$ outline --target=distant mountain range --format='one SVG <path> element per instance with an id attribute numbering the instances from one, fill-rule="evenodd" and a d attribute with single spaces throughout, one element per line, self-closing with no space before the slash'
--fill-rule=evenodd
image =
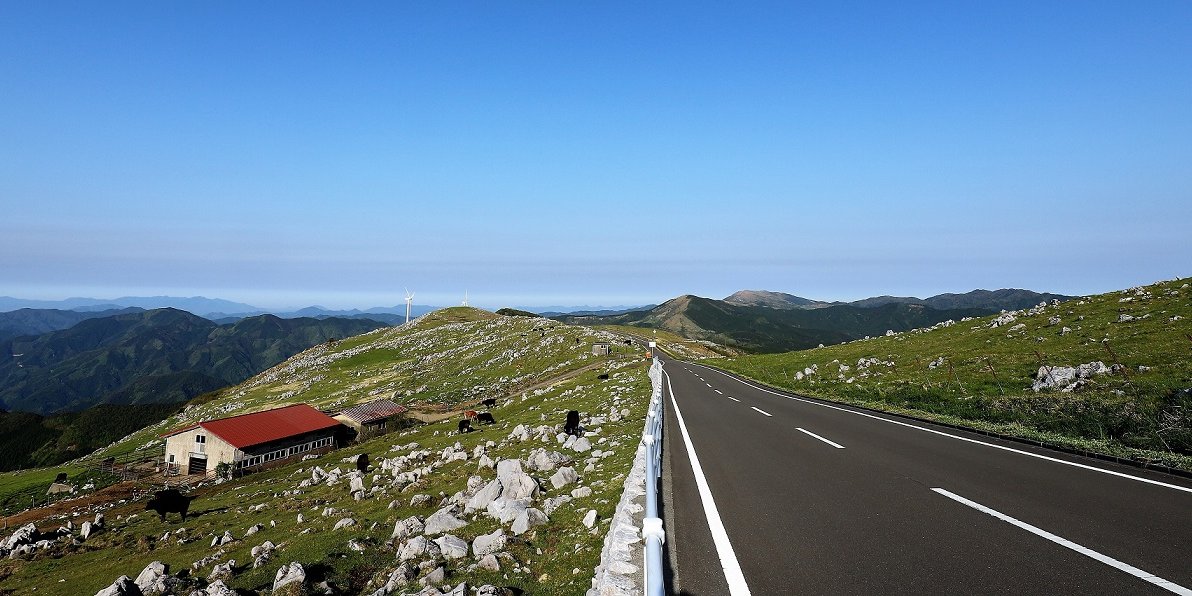
<path id="1" fill-rule="evenodd" d="M 222 323 L 226 323 L 264 314 L 270 314 L 283 318 L 299 318 L 303 317 L 322 318 L 334 317 L 347 318 L 368 318 L 392 325 L 405 322 L 405 305 L 372 308 L 365 310 L 332 310 L 317 305 L 293 311 L 267 310 L 252 305 L 225 300 L 200 297 L 173 297 L 167 296 L 145 297 L 124 297 L 111 299 L 73 298 L 58 301 L 21 299 L 0 295 L 0 315 L 22 309 L 71 311 L 76 312 L 100 312 L 135 308 L 144 310 L 166 308 L 181 310 Z M 433 306 L 416 304 L 411 306 L 411 317 L 417 317 L 437 309 Z"/>
<path id="2" fill-rule="evenodd" d="M 271 315 L 259 315 L 223 325 L 178 309 L 156 309 L 83 320 L 68 328 L 39 335 L 10 338 L 0 343 L 0 408 L 44 414 L 82 410 L 100 403 L 129 404 L 178 402 L 243 380 L 281 362 L 292 355 L 330 339 L 354 336 L 386 325 L 369 319 L 321 318 L 284 319 Z"/>
<path id="3" fill-rule="evenodd" d="M 143 311 L 139 308 L 131 307 L 123 309 L 95 311 L 82 311 L 51 309 L 40 309 L 24 308 L 9 312 L 0 312 L 0 341 L 22 336 L 33 336 L 69 328 L 82 321 L 95 318 L 99 318 Z"/>
<path id="4" fill-rule="evenodd" d="M 999 310 L 1016 310 L 1037 305 L 1041 302 L 1057 299 L 1063 301 L 1072 298 L 1069 296 L 1018 289 L 982 290 L 978 289 L 962 294 L 946 293 L 923 299 L 912 297 L 878 296 L 850 302 L 829 302 L 814 300 L 779 292 L 748 290 L 739 291 L 725 298 L 725 302 L 742 306 L 760 306 L 782 309 L 812 309 L 843 305 L 865 308 L 872 308 L 892 304 L 916 304 L 938 309 L 974 308 Z"/>
<path id="5" fill-rule="evenodd" d="M 929 326 L 942 321 L 993 314 L 1003 309 L 1017 309 L 1037 304 L 1044 300 L 1069 298 L 1065 296 L 1017 290 L 1001 290 L 994 292 L 980 290 L 966 294 L 937 296 L 927 299 L 882 297 L 851 303 L 828 303 L 776 292 L 756 291 L 738 292 L 722 301 L 689 295 L 681 296 L 649 310 L 602 316 L 562 315 L 551 317 L 569 323 L 629 325 L 667 330 L 691 339 L 708 340 L 756 352 L 778 352 L 811 348 L 821 344 L 829 345 L 882 334 L 890 330 L 897 332 Z"/>

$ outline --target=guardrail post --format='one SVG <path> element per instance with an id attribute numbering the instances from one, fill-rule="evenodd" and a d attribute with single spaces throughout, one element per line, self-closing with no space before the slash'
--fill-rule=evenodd
<path id="1" fill-rule="evenodd" d="M 665 534 L 662 519 L 655 517 L 647 517 L 643 519 L 642 532 L 644 546 L 645 572 L 645 593 L 649 596 L 661 596 L 666 593 L 662 574 L 662 546 L 665 541 Z"/>

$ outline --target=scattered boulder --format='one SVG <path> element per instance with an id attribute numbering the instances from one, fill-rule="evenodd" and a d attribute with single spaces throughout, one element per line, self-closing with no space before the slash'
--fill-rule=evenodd
<path id="1" fill-rule="evenodd" d="M 494 554 L 486 554 L 481 557 L 477 564 L 478 568 L 493 571 L 500 571 L 500 565 L 497 558 Z"/>
<path id="2" fill-rule="evenodd" d="M 412 516 L 406 519 L 396 522 L 391 538 L 394 540 L 403 540 L 409 536 L 420 534 L 424 532 L 424 523 L 422 519 L 416 516 Z"/>
<path id="3" fill-rule="evenodd" d="M 519 513 L 511 528 L 512 533 L 520 536 L 534 527 L 547 523 L 548 519 L 546 514 L 534 508 L 527 508 Z"/>
<path id="4" fill-rule="evenodd" d="M 424 532 L 429 535 L 433 535 L 451 531 L 467 526 L 467 522 L 455 517 L 455 507 L 445 507 L 437 511 L 426 519 L 425 523 Z"/>
<path id="5" fill-rule="evenodd" d="M 96 596 L 141 596 L 142 594 L 136 583 L 125 575 L 116 579 L 112 584 L 96 593 Z"/>
<path id="6" fill-rule="evenodd" d="M 356 525 L 356 521 L 352 518 L 344 518 L 339 521 L 334 525 L 333 530 L 337 530 L 349 527 Z"/>
<path id="7" fill-rule="evenodd" d="M 236 592 L 230 588 L 221 580 L 216 580 L 208 585 L 204 592 L 199 592 L 199 594 L 203 594 L 206 596 L 237 596 Z"/>
<path id="8" fill-rule="evenodd" d="M 507 546 L 507 538 L 502 528 L 498 529 L 491 533 L 482 535 L 475 538 L 472 544 L 473 555 L 479 557 L 501 551 Z"/>
<path id="9" fill-rule="evenodd" d="M 209 582 L 217 580 L 230 580 L 234 573 L 236 563 L 235 559 L 231 559 L 222 564 L 215 565 L 207 578 Z"/>
<path id="10" fill-rule="evenodd" d="M 502 491 L 502 485 L 500 479 L 493 479 L 471 497 L 467 502 L 465 506 L 465 513 L 469 513 L 477 510 L 486 509 L 490 503 L 498 498 Z"/>
<path id="11" fill-rule="evenodd" d="M 592 528 L 595 524 L 598 516 L 596 510 L 589 510 L 582 520 L 583 525 L 588 528 Z"/>
<path id="12" fill-rule="evenodd" d="M 302 565 L 296 561 L 281 567 L 276 574 L 272 589 L 272 593 L 276 595 L 297 595 L 302 593 L 306 579 L 305 571 Z"/>
<path id="13" fill-rule="evenodd" d="M 467 542 L 451 534 L 447 534 L 439 538 L 434 539 L 433 543 L 437 544 L 443 557 L 447 559 L 454 559 L 466 557 L 469 550 L 469 546 Z"/>
<path id="14" fill-rule="evenodd" d="M 587 452 L 592 448 L 591 443 L 588 438 L 584 437 L 580 437 L 571 444 L 570 447 L 573 450 L 577 452 Z"/>
<path id="15" fill-rule="evenodd" d="M 439 545 L 423 536 L 415 536 L 404 543 L 398 551 L 397 557 L 399 561 L 404 562 L 409 560 L 427 557 L 433 558 L 439 556 L 441 552 Z"/>
<path id="16" fill-rule="evenodd" d="M 579 477 L 573 467 L 564 467 L 559 469 L 550 479 L 551 484 L 555 489 L 559 489 L 569 484 L 576 482 Z"/>
<path id="17" fill-rule="evenodd" d="M 81 524 L 80 530 L 80 536 L 82 540 L 86 540 L 90 537 L 93 532 L 93 527 L 92 522 L 86 521 Z"/>
<path id="18" fill-rule="evenodd" d="M 168 566 L 160 561 L 154 561 L 147 565 L 134 581 L 141 593 L 147 595 L 169 593 L 173 591 L 171 584 L 176 583 L 175 579 L 168 576 Z"/>

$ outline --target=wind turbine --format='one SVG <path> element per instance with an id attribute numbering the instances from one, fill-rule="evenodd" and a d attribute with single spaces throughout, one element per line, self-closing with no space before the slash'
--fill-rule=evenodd
<path id="1" fill-rule="evenodd" d="M 405 322 L 408 323 L 410 319 L 411 310 L 412 302 L 414 295 L 406 288 L 406 299 L 405 297 L 406 305 L 406 318 Z"/>

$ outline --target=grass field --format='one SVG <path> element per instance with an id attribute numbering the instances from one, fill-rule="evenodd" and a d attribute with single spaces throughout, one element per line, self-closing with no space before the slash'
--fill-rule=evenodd
<path id="1" fill-rule="evenodd" d="M 479 466 L 473 451 L 485 446 L 489 459 L 526 458 L 535 447 L 560 451 L 572 456 L 582 479 L 557 491 L 536 472 L 548 498 L 582 486 L 593 492 L 555 509 L 547 523 L 511 540 L 499 572 L 474 569 L 475 558 L 436 561 L 447 569 L 447 583 L 492 584 L 522 588 L 528 594 L 581 594 L 589 587 L 607 528 L 638 443 L 650 392 L 646 361 L 638 349 L 617 351 L 592 370 L 591 342 L 607 337 L 591 330 L 514 317 L 493 317 L 451 309 L 444 318 L 432 318 L 412 328 L 383 330 L 310 351 L 194 409 L 234 413 L 286 402 L 305 401 L 319 405 L 360 402 L 365 396 L 399 394 L 411 405 L 436 402 L 435 397 L 448 405 L 500 394 L 500 404 L 492 411 L 498 423 L 465 435 L 455 433 L 455 418 L 380 437 L 308 462 L 297 462 L 225 483 L 202 487 L 192 509 L 199 514 L 182 523 L 173 515 L 163 522 L 137 502 L 107 510 L 109 528 L 84 543 L 21 559 L 0 561 L 0 592 L 50 594 L 91 594 L 123 575 L 134 577 L 152 560 L 169 563 L 172 573 L 222 549 L 220 556 L 192 573 L 205 578 L 213 565 L 235 558 L 238 571 L 227 584 L 250 593 L 268 591 L 278 568 L 289 561 L 302 561 L 313 581 L 327 581 L 343 593 L 371 592 L 396 566 L 396 545 L 386 545 L 396 521 L 415 515 L 425 517 L 440 508 L 440 500 L 466 488 L 469 476 L 492 479 L 492 470 Z M 382 487 L 368 498 L 356 502 L 349 493 L 347 481 L 298 489 L 313 467 L 351 469 L 342 458 L 367 452 L 376 466 L 380 459 L 409 454 L 412 441 L 427 454 L 421 466 L 434 469 L 414 483 L 398 489 L 386 472 L 369 474 L 364 485 Z M 589 437 L 603 457 L 566 451 L 553 441 L 509 439 L 514 426 L 560 425 L 568 409 L 603 418 Z M 470 523 L 451 534 L 468 541 L 501 525 L 482 512 L 464 518 Z M 280 545 L 274 558 L 264 567 L 253 569 L 250 549 L 268 540 Z M 465 461 L 443 461 L 440 453 L 457 445 L 469 455 Z M 239 541 L 212 549 L 211 538 L 229 530 Z M 590 508 L 596 510 L 601 521 L 590 531 L 579 521 Z M 32 486 L 44 481 L 45 470 L 26 473 L 20 482 Z M 333 531 L 333 524 L 345 517 L 356 519 L 356 526 Z M 80 510 L 71 519 L 77 525 L 95 514 Z M 411 507 L 412 496 L 430 495 L 429 503 Z M 155 433 L 146 432 L 128 442 L 145 444 Z M 264 529 L 244 539 L 247 528 L 259 523 Z M 329 507 L 342 511 L 326 518 L 320 512 Z M 69 520 L 57 519 L 42 525 L 55 527 Z M 349 546 L 349 540 L 364 548 L 360 553 Z M 599 372 L 610 372 L 610 379 L 597 379 Z"/>
<path id="2" fill-rule="evenodd" d="M 1192 288 L 1187 278 L 998 315 L 952 322 L 930 328 L 821 348 L 780 354 L 744 356 L 710 363 L 770 385 L 808 395 L 984 429 L 1060 445 L 1184 469 L 1192 471 Z M 1064 368 L 1100 361 L 1108 370 L 1076 383 L 1060 382 Z M 1031 387 L 1042 377 L 1060 386 L 1036 391 Z"/>

